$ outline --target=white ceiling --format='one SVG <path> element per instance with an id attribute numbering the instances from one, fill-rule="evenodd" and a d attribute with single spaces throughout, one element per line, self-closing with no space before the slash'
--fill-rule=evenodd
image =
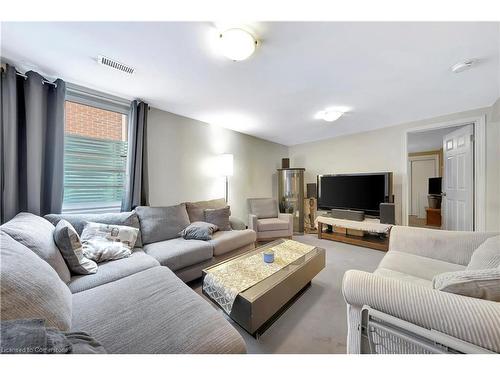
<path id="1" fill-rule="evenodd" d="M 215 30 L 211 22 L 158 22 L 110 23 L 81 22 L 77 23 L 2 23 L 1 54 L 4 60 L 15 64 L 21 69 L 31 68 L 47 75 L 127 98 L 141 98 L 154 107 L 287 145 L 302 143 L 490 105 L 500 96 L 500 23 L 401 23 L 275 22 L 255 23 L 251 25 L 261 44 L 256 53 L 244 62 L 232 62 L 214 52 L 209 41 Z M 353 108 L 349 114 L 332 123 L 314 119 L 315 113 L 329 106 L 347 106 Z M 98 65 L 95 58 L 100 53 L 135 67 L 136 71 L 132 76 Z M 481 60 L 474 69 L 458 74 L 450 73 L 449 66 L 464 58 L 477 58 Z"/>

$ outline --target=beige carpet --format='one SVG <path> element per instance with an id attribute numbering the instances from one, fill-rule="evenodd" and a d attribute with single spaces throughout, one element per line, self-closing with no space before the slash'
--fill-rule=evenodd
<path id="1" fill-rule="evenodd" d="M 226 317 L 242 335 L 247 345 L 248 352 L 261 354 L 270 353 L 345 353 L 347 329 L 346 316 L 346 306 L 341 293 L 341 284 L 343 275 L 346 270 L 353 269 L 364 270 L 370 272 L 375 269 L 385 253 L 378 251 L 326 240 L 320 240 L 314 235 L 294 236 L 297 241 L 325 248 L 326 252 L 326 268 L 316 276 L 310 288 L 257 340 L 248 334 L 230 319 Z M 199 281 L 189 284 L 201 295 L 201 286 Z"/>

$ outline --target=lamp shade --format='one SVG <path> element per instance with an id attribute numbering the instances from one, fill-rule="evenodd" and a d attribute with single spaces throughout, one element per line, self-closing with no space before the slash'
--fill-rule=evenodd
<path id="1" fill-rule="evenodd" d="M 218 161 L 219 165 L 219 172 L 221 176 L 233 176 L 233 154 L 222 154 L 218 157 L 219 159 Z"/>

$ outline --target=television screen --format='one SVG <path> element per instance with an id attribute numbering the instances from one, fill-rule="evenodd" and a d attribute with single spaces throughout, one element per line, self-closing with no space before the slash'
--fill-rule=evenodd
<path id="1" fill-rule="evenodd" d="M 392 173 L 375 173 L 373 174 L 328 175 L 318 176 L 318 209 L 328 210 L 333 208 L 340 209 L 347 209 L 364 211 L 368 215 L 379 216 L 380 211 L 379 207 L 380 203 L 392 201 Z"/>
<path id="2" fill-rule="evenodd" d="M 432 177 L 434 178 L 429 178 L 428 193 L 428 194 L 433 195 L 441 195 L 442 193 L 442 185 L 441 187 L 442 182 L 442 178 L 440 177 Z"/>

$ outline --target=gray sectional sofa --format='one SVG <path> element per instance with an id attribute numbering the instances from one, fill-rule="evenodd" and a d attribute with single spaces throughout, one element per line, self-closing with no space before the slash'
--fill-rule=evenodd
<path id="1" fill-rule="evenodd" d="M 150 243 L 151 233 L 143 229 L 159 218 L 147 218 L 147 208 L 143 207 L 135 211 L 116 214 L 72 215 L 48 215 L 44 218 L 25 213 L 0 226 L 1 236 L 1 320 L 33 318 L 44 318 L 49 326 L 53 326 L 65 331 L 85 331 L 100 342 L 108 353 L 246 353 L 246 347 L 242 338 L 221 314 L 183 282 L 199 278 L 203 268 L 217 261 L 254 248 L 256 237 L 255 232 L 244 228 L 243 224 L 235 219 L 231 219 L 231 226 L 239 229 L 217 232 L 211 241 L 185 240 L 177 236 Z M 99 264 L 98 273 L 89 275 L 71 275 L 53 240 L 54 225 L 63 218 L 72 224 L 80 234 L 86 221 L 133 226 L 142 229 L 138 245 L 130 257 Z M 187 207 L 221 206 L 222 200 L 177 205 L 174 211 L 180 212 Z M 175 216 L 166 218 L 164 225 L 184 225 L 182 220 Z"/>

